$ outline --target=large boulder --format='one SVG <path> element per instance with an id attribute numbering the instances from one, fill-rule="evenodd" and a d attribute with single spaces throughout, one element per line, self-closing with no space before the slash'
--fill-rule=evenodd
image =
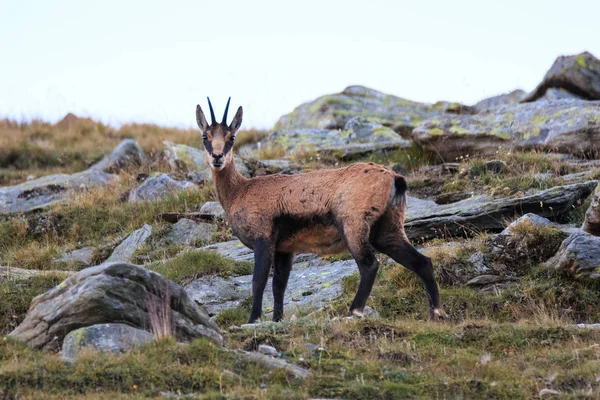
<path id="1" fill-rule="evenodd" d="M 448 109 L 448 105 L 444 103 L 436 106 L 415 102 L 391 95 L 385 94 L 363 86 L 349 86 L 340 93 L 321 96 L 313 101 L 302 104 L 295 108 L 292 112 L 281 117 L 276 124 L 274 130 L 291 130 L 308 128 L 317 129 L 343 129 L 349 120 L 355 117 L 364 117 L 377 119 L 382 124 L 393 128 L 397 131 L 408 132 L 421 120 L 442 114 Z"/>
<path id="2" fill-rule="evenodd" d="M 161 247 L 167 247 L 173 245 L 184 245 L 188 246 L 192 245 L 196 245 L 200 243 L 207 243 L 211 241 L 213 233 L 217 232 L 217 226 L 213 224 L 202 222 L 198 222 L 185 218 L 178 220 L 174 225 L 170 226 L 162 236 L 159 242 Z"/>
<path id="3" fill-rule="evenodd" d="M 123 170 L 125 170 L 138 167 L 148 160 L 144 152 L 139 146 L 135 140 L 131 139 L 125 139 L 108 155 L 90 168 L 105 172 L 112 173 L 117 173 Z"/>
<path id="4" fill-rule="evenodd" d="M 600 60 L 595 57 L 589 52 L 585 52 L 578 55 L 566 56 L 562 56 L 558 57 L 535 90 L 523 99 L 524 102 L 530 102 L 535 101 L 545 95 L 548 89 L 555 88 L 563 89 L 582 98 L 590 100 L 600 100 Z"/>
<path id="5" fill-rule="evenodd" d="M 344 277 L 358 272 L 358 268 L 354 260 L 339 261 L 331 263 L 316 258 L 309 261 L 296 262 L 292 269 L 286 290 L 284 304 L 286 311 L 297 309 L 305 309 L 327 305 L 342 294 L 341 282 Z M 199 302 L 213 315 L 221 310 L 237 306 L 245 299 L 251 296 L 252 280 L 252 275 L 225 278 L 208 276 L 193 281 L 185 288 L 191 298 Z M 272 311 L 273 299 L 270 279 L 265 292 L 265 311 L 268 315 Z"/>
<path id="6" fill-rule="evenodd" d="M 546 265 L 552 268 L 568 270 L 577 276 L 592 279 L 600 279 L 600 236 L 595 236 L 583 231 L 580 231 L 570 236 L 564 240 L 555 256 L 548 260 Z"/>
<path id="7" fill-rule="evenodd" d="M 88 169 L 88 170 L 70 175 L 64 174 L 52 175 L 43 177 L 12 186 L 4 187 L 0 188 L 0 214 L 10 214 L 26 212 L 50 206 L 59 202 L 63 201 L 71 194 L 87 190 L 91 188 L 105 186 L 113 182 L 117 176 L 95 169 Z"/>
<path id="8" fill-rule="evenodd" d="M 57 351 L 61 346 L 66 335 L 72 331 L 80 328 L 98 324 L 120 322 L 144 330 L 150 331 L 158 316 L 165 316 L 158 324 L 167 323 L 178 341 L 188 341 L 197 337 L 207 337 L 218 344 L 222 344 L 222 337 L 216 324 L 210 320 L 208 314 L 189 297 L 183 288 L 160 275 L 137 265 L 125 263 L 107 263 L 85 269 L 69 277 L 58 286 L 43 294 L 34 298 L 26 318 L 9 336 L 26 342 L 30 347 Z"/>
<path id="9" fill-rule="evenodd" d="M 166 159 L 173 171 L 194 172 L 200 173 L 206 181 L 212 181 L 212 173 L 210 168 L 205 161 L 205 150 L 181 144 L 176 144 L 168 141 L 164 141 L 165 150 L 164 151 Z M 243 160 L 238 156 L 234 154 L 234 161 L 238 172 L 247 177 L 250 177 L 250 173 Z"/>
<path id="10" fill-rule="evenodd" d="M 424 147 L 446 159 L 452 159 L 460 155 L 471 154 L 495 154 L 500 146 L 525 150 L 534 149 L 553 150 L 565 153 L 580 154 L 592 154 L 600 148 L 600 101 L 558 100 L 521 104 L 510 104 L 494 109 L 487 109 L 475 115 L 445 115 L 423 121 L 413 131 L 413 139 Z"/>
<path id="11" fill-rule="evenodd" d="M 410 198 L 407 203 L 407 211 L 404 224 L 406 233 L 410 239 L 424 239 L 447 235 L 463 235 L 483 230 L 490 231 L 500 231 L 505 228 L 503 221 L 527 213 L 531 213 L 550 218 L 559 218 L 569 212 L 591 194 L 597 184 L 597 180 L 555 187 L 522 197 L 493 199 L 486 195 L 479 195 L 450 204 L 435 206 L 420 203 L 412 204 Z"/>
<path id="12" fill-rule="evenodd" d="M 361 117 L 356 117 L 349 120 L 343 130 L 319 129 L 301 129 L 281 130 L 274 133 L 262 141 L 261 145 L 274 144 L 283 148 L 288 152 L 293 152 L 299 149 L 306 151 L 317 151 L 324 154 L 330 154 L 342 159 L 378 150 L 404 148 L 409 147 L 412 142 L 403 138 L 392 130 L 374 121 Z"/>
<path id="13" fill-rule="evenodd" d="M 148 178 L 139 186 L 131 191 L 129 195 L 129 202 L 144 201 L 156 201 L 173 195 L 179 192 L 195 187 L 196 185 L 190 182 L 184 181 L 178 181 L 163 173 L 161 173 L 156 176 Z"/>
<path id="14" fill-rule="evenodd" d="M 70 332 L 65 338 L 63 342 L 61 357 L 63 361 L 70 363 L 75 361 L 82 352 L 110 352 L 114 354 L 119 354 L 139 347 L 151 341 L 155 340 L 155 336 L 148 332 L 125 324 L 117 323 L 111 323 L 109 324 L 98 324 L 77 329 Z"/>
<path id="15" fill-rule="evenodd" d="M 582 227 L 583 231 L 591 234 L 596 236 L 600 236 L 600 184 L 596 189 L 590 206 L 586 212 L 584 222 Z"/>

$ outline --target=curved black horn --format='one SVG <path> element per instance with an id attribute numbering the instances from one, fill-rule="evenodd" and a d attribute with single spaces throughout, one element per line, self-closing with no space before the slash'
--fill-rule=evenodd
<path id="1" fill-rule="evenodd" d="M 207 98 L 209 105 L 211 117 L 211 125 L 214 124 L 216 119 L 215 116 L 211 102 L 209 97 L 207 97 Z"/>
<path id="2" fill-rule="evenodd" d="M 231 98 L 230 96 L 227 102 L 223 117 L 221 124 L 226 125 L 227 123 L 227 118 L 228 110 L 230 103 Z"/>

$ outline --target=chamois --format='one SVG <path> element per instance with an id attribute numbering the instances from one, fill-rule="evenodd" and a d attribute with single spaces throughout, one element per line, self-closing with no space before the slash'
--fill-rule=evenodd
<path id="1" fill-rule="evenodd" d="M 206 161 L 211 169 L 218 197 L 227 215 L 233 232 L 244 245 L 254 250 L 255 263 L 252 286 L 253 298 L 249 324 L 261 319 L 263 294 L 272 263 L 274 267 L 272 287 L 274 298 L 273 321 L 282 320 L 284 295 L 295 254 L 302 252 L 321 254 L 332 254 L 349 251 L 358 265 L 360 276 L 359 288 L 349 309 L 350 315 L 361 316 L 375 280 L 379 265 L 374 251 L 382 252 L 417 274 L 423 280 L 428 296 L 431 319 L 444 317 L 430 259 L 418 252 L 410 243 L 404 231 L 407 183 L 404 178 L 383 166 L 372 163 L 356 163 L 344 168 L 318 171 L 296 175 L 277 174 L 246 179 L 236 170 L 232 150 L 236 134 L 242 123 L 243 109 L 239 107 L 230 125 L 227 125 L 227 115 L 231 97 L 227 102 L 222 121 L 216 122 L 212 105 L 208 97 L 212 125 L 209 125 L 199 104 L 196 109 L 197 123 L 202 133 Z"/>

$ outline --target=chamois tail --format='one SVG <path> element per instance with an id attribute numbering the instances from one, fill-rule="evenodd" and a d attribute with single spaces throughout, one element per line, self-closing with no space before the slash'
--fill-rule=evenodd
<path id="1" fill-rule="evenodd" d="M 406 204 L 406 194 L 408 187 L 406 180 L 403 176 L 397 175 L 394 179 L 394 183 L 390 195 L 390 201 L 392 205 L 402 205 Z"/>

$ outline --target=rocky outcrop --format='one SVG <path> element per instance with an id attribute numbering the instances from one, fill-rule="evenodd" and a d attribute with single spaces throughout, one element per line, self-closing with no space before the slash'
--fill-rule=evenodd
<path id="1" fill-rule="evenodd" d="M 591 154 L 600 148 L 600 102 L 569 100 L 552 101 L 506 105 L 496 109 L 487 109 L 475 115 L 445 115 L 423 121 L 412 131 L 413 139 L 425 148 L 438 154 L 446 160 L 465 154 L 494 155 L 500 146 L 524 150 L 535 149 L 550 150 L 574 154 Z"/>
<path id="2" fill-rule="evenodd" d="M 207 202 L 201 206 L 199 213 L 205 218 L 208 218 L 218 220 L 223 220 L 227 217 L 225 211 L 219 202 L 213 201 L 215 202 Z"/>
<path id="3" fill-rule="evenodd" d="M 306 309 L 312 307 L 320 307 L 327 304 L 332 300 L 340 296 L 342 292 L 341 282 L 344 277 L 358 272 L 358 268 L 354 260 L 347 260 L 330 263 L 320 259 L 315 258 L 311 260 L 296 262 L 293 267 L 288 284 L 284 301 L 286 311 L 296 309 Z M 190 297 L 204 306 L 213 315 L 221 310 L 237 306 L 245 299 L 251 296 L 252 280 L 252 275 L 224 278 L 212 276 L 208 276 L 193 281 L 185 288 Z M 271 284 L 270 279 L 264 292 L 265 300 L 265 311 L 268 315 L 272 311 L 273 303 Z"/>
<path id="4" fill-rule="evenodd" d="M 0 214 L 12 214 L 26 212 L 50 206 L 59 202 L 63 201 L 71 194 L 87 190 L 91 188 L 108 185 L 114 181 L 115 175 L 110 174 L 94 169 L 93 169 L 69 175 L 65 174 L 51 175 L 24 182 L 18 185 L 0 188 Z"/>
<path id="5" fill-rule="evenodd" d="M 530 212 L 544 217 L 557 218 L 569 212 L 591 194 L 598 181 L 586 182 L 556 187 L 539 192 L 535 194 L 521 197 L 492 199 L 486 195 L 479 195 L 454 203 L 436 206 L 421 203 L 411 204 L 411 199 L 408 200 L 408 207 L 405 222 L 405 230 L 410 239 L 430 238 L 449 234 L 462 236 L 467 235 L 473 230 L 500 231 L 505 228 L 503 221 L 518 215 Z"/>
<path id="6" fill-rule="evenodd" d="M 216 325 L 210 320 L 206 312 L 189 297 L 183 288 L 158 274 L 136 265 L 125 263 L 107 263 L 97 266 L 88 268 L 73 275 L 51 290 L 33 299 L 30 309 L 24 321 L 9 335 L 25 342 L 31 347 L 50 350 L 56 350 L 60 348 L 66 335 L 77 329 L 98 324 L 118 322 L 148 331 L 152 328 L 152 317 L 158 314 L 154 310 L 161 309 L 161 315 L 169 315 L 169 325 L 178 341 L 188 341 L 197 337 L 207 337 L 218 344 L 222 344 L 222 337 Z"/>
<path id="7" fill-rule="evenodd" d="M 189 146 L 166 141 L 162 143 L 166 146 L 164 152 L 166 160 L 173 171 L 194 172 L 200 173 L 204 177 L 205 181 L 212 181 L 212 173 L 210 168 L 205 161 L 205 152 L 203 149 L 199 149 Z M 242 159 L 234 154 L 234 161 L 238 172 L 247 177 L 251 177 L 249 171 Z"/>
<path id="8" fill-rule="evenodd" d="M 265 145 L 274 145 L 284 148 L 286 152 L 303 151 L 316 151 L 320 153 L 332 155 L 342 159 L 379 150 L 403 148 L 410 146 L 411 142 L 403 138 L 392 130 L 374 121 L 361 117 L 355 117 L 347 122 L 343 130 L 319 129 L 314 128 L 283 130 L 277 131 L 261 142 Z"/>
<path id="9" fill-rule="evenodd" d="M 566 56 L 562 56 L 558 57 L 535 90 L 523 99 L 524 102 L 531 102 L 539 99 L 546 94 L 547 90 L 554 88 L 559 88 L 585 99 L 592 100 L 600 100 L 600 60 L 595 57 L 589 52 L 585 52 L 578 55 Z"/>
<path id="10" fill-rule="evenodd" d="M 125 324 L 115 323 L 99 324 L 77 329 L 70 332 L 65 338 L 63 342 L 61 357 L 63 361 L 70 363 L 74 362 L 78 357 L 82 351 L 89 352 L 110 352 L 114 354 L 119 354 L 139 347 L 151 341 L 155 340 L 155 336 L 148 332 Z"/>
<path id="11" fill-rule="evenodd" d="M 595 236 L 583 231 L 580 231 L 570 236 L 564 240 L 555 256 L 548 260 L 546 265 L 551 268 L 568 270 L 577 276 L 596 280 L 600 278 L 600 236 Z"/>
<path id="12" fill-rule="evenodd" d="M 600 184 L 596 189 L 590 206 L 586 212 L 585 217 L 584 223 L 582 227 L 583 231 L 596 236 L 600 236 Z"/>
<path id="13" fill-rule="evenodd" d="M 94 169 L 109 173 L 117 173 L 121 171 L 139 167 L 148 160 L 144 152 L 139 146 L 135 140 L 131 139 L 125 139 L 108 155 L 91 168 Z"/>
<path id="14" fill-rule="evenodd" d="M 194 188 L 195 184 L 185 181 L 178 181 L 163 173 L 156 176 L 148 178 L 139 186 L 131 191 L 129 195 L 129 202 L 133 202 L 145 200 L 148 201 L 153 201 L 160 200 L 166 197 L 172 196 L 177 193 L 189 189 Z"/>
<path id="15" fill-rule="evenodd" d="M 490 97 L 482 100 L 477 103 L 473 106 L 477 113 L 478 112 L 490 108 L 497 108 L 504 105 L 509 104 L 515 104 L 520 102 L 526 96 L 526 92 L 522 90 L 518 89 L 511 92 Z"/>
<path id="16" fill-rule="evenodd" d="M 50 206 L 64 200 L 71 194 L 110 184 L 117 178 L 112 174 L 124 169 L 140 165 L 145 159 L 145 155 L 134 140 L 128 139 L 122 142 L 108 155 L 102 160 L 87 170 L 69 175 L 61 174 L 47 176 L 32 180 L 13 186 L 0 188 L 0 214 L 10 214 L 26 212 Z"/>
<path id="17" fill-rule="evenodd" d="M 340 93 L 322 96 L 310 102 L 305 103 L 295 108 L 292 112 L 281 117 L 275 126 L 274 131 L 283 130 L 310 129 L 321 129 L 330 130 L 343 129 L 351 118 L 358 117 L 374 118 L 384 125 L 392 128 L 398 132 L 409 132 L 419 122 L 428 118 L 443 114 L 451 103 L 440 103 L 437 107 L 431 105 L 415 102 L 391 95 L 385 94 L 363 86 L 349 86 Z"/>

